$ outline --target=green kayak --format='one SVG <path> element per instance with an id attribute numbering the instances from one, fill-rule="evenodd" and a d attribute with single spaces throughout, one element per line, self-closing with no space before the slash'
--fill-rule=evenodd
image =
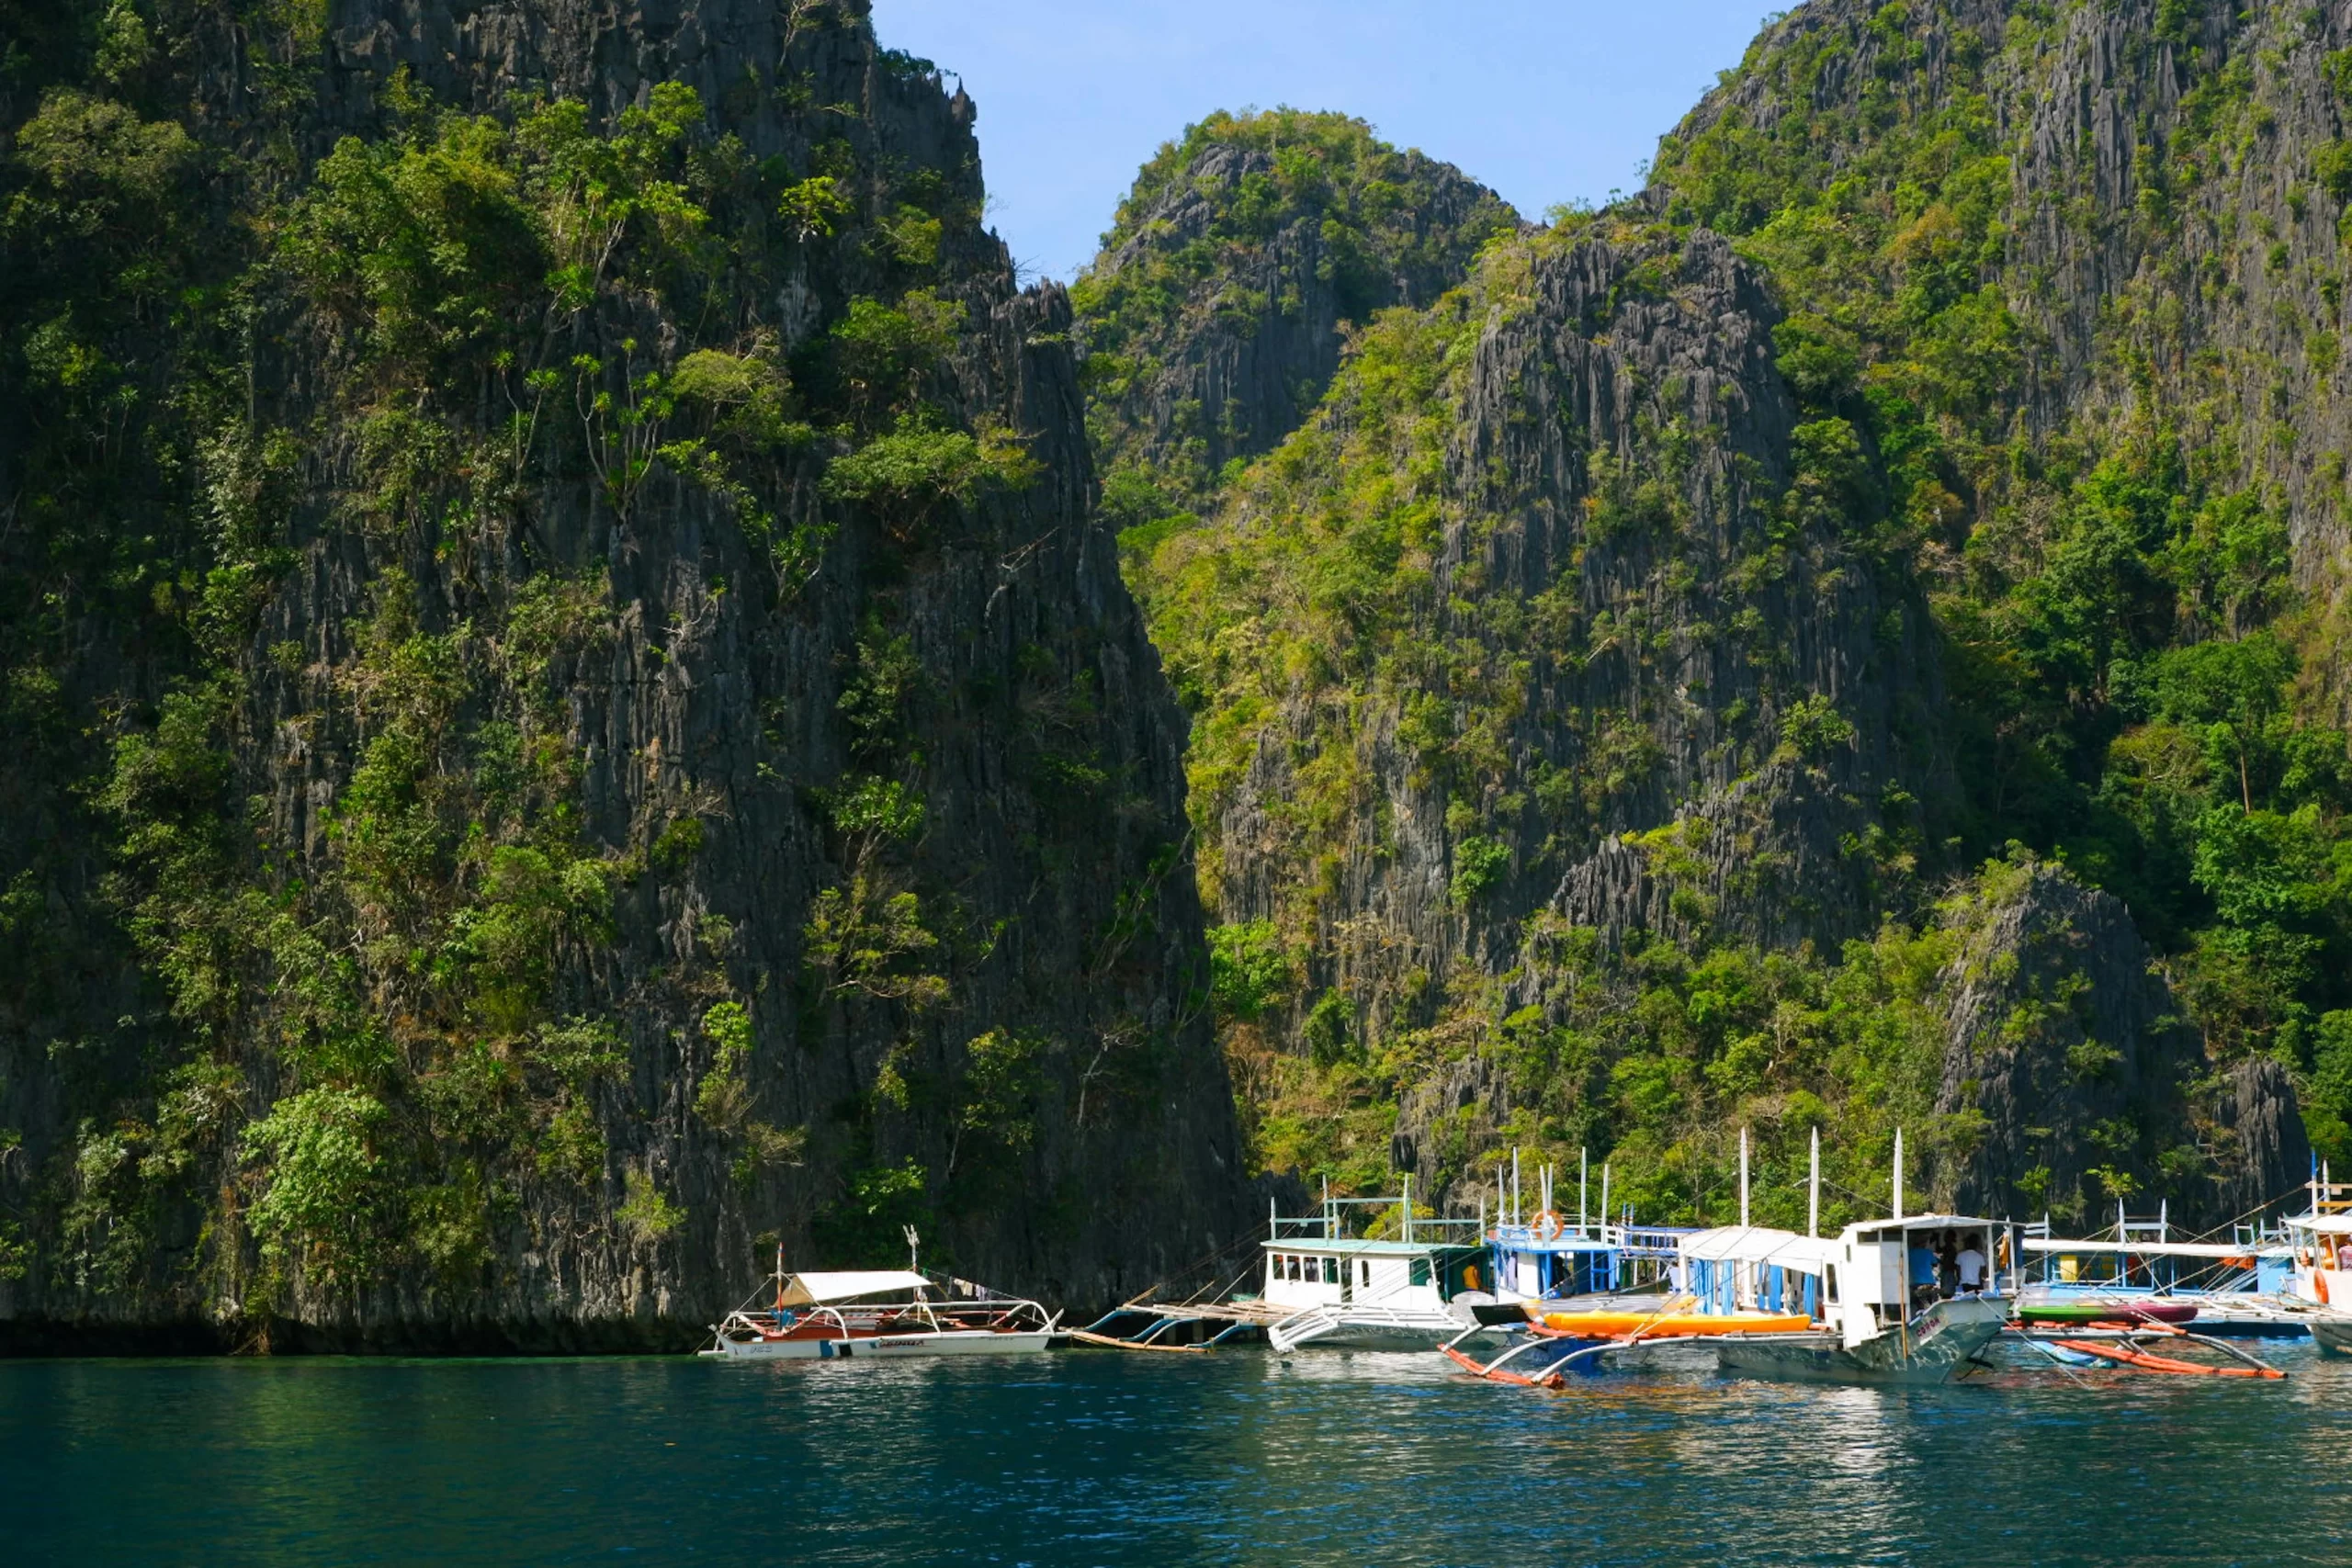
<path id="1" fill-rule="evenodd" d="M 2018 1316 L 2025 1323 L 2085 1324 L 2099 1322 L 2133 1322 L 2180 1325 L 2194 1321 L 2199 1309 L 2193 1303 L 2157 1301 L 2133 1302 L 2040 1303 L 2020 1306 Z"/>

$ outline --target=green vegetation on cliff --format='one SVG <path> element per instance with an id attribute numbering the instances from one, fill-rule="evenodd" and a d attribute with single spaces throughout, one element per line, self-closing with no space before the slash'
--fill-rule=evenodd
<path id="1" fill-rule="evenodd" d="M 733 1295 L 750 1252 L 820 1241 L 834 1263 L 894 1260 L 919 1223 L 929 1258 L 1120 1295 L 1159 1249 L 1197 1250 L 1239 1191 L 1213 1177 L 1143 1241 L 1075 1200 L 1108 1183 L 1142 1206 L 1229 1162 L 1221 1072 L 1199 1021 L 1200 928 L 1180 865 L 1169 711 L 1153 690 L 1104 692 L 1144 650 L 1116 580 L 1081 559 L 1082 432 L 1030 417 L 1076 383 L 1057 293 L 1019 294 L 982 209 L 968 110 L 923 63 L 876 50 L 861 0 L 816 0 L 712 21 L 730 44 L 615 98 L 599 75 L 514 70 L 516 58 L 563 59 L 576 8 L 526 6 L 493 50 L 387 70 L 301 7 L 106 4 L 8 45 L 0 75 L 0 784 L 11 800 L 0 874 L 0 1317 L 119 1320 L 266 1339 L 275 1325 L 431 1339 L 448 1320 L 574 1343 L 672 1337 Z M 1166 1114 L 1194 1134 L 1149 1166 L 1118 1131 Z M 448 18 L 383 14 L 384 37 Z"/>
<path id="2" fill-rule="evenodd" d="M 1266 1168 L 1386 1186 L 1393 1132 L 1413 1133 L 1430 1189 L 1476 1181 L 1500 1143 L 1608 1151 L 1653 1218 L 1720 1211 L 1734 1124 L 1758 1124 L 1770 1159 L 1824 1125 L 1847 1183 L 1865 1192 L 1900 1122 L 1945 1188 L 2084 1215 L 2164 1194 L 2204 1214 L 2247 1181 L 2227 1089 L 2266 1060 L 2290 1070 L 2317 1147 L 2352 1156 L 2352 790 L 2336 659 L 2341 452 L 2288 463 L 2287 372 L 2330 374 L 2330 355 L 2278 366 L 2228 313 L 2256 276 L 2310 284 L 2264 308 L 2306 343 L 2333 344 L 2340 263 L 2291 229 L 2320 198 L 2288 168 L 2278 189 L 2247 184 L 2306 75 L 2335 81 L 2326 28 L 2283 15 L 2117 17 L 2123 59 L 2176 74 L 2177 109 L 2144 101 L 2137 199 L 2102 209 L 2113 175 L 2048 167 L 2052 131 L 2034 117 L 2085 64 L 2082 7 L 1824 4 L 1793 12 L 1660 149 L 1649 189 L 1623 206 L 1492 245 L 1431 308 L 1385 311 L 1353 337 L 1327 397 L 1281 446 L 1188 514 L 1106 498 L 1129 532 L 1128 570 L 1194 726 L 1188 762 L 1227 1035 Z M 2016 1061 L 2056 1051 L 2069 1104 L 1984 1109 L 1961 1021 L 2015 966 L 1981 970 L 1969 935 L 2068 900 L 2068 882 L 2112 892 L 2152 943 L 2200 1051 L 2180 1063 L 2165 1018 L 2122 1026 L 2116 996 L 2018 994 L 2004 1035 Z M 1764 286 L 1770 367 L 1642 355 L 1692 292 L 1716 286 L 1690 247 L 1723 233 Z M 2081 292 L 2078 254 L 2127 232 L 2148 261 L 2109 299 Z M 1585 364 L 1634 411 L 1575 400 Z M 1744 399 L 1707 404 L 1692 376 L 1739 381 Z M 2012 1131 L 2046 1152 L 1985 1166 Z M 1164 156 L 1136 186 L 1139 209 L 1169 178 Z"/>
<path id="3" fill-rule="evenodd" d="M 1454 283 L 1483 243 L 1518 225 L 1508 205 L 1451 167 L 1383 143 L 1361 119 L 1283 108 L 1260 113 L 1211 115 L 1158 151 L 1120 206 L 1101 257 L 1071 290 L 1085 329 L 1091 425 L 1119 509 L 1131 513 L 1198 502 L 1230 467 L 1269 449 L 1314 406 L 1333 369 L 1340 331 L 1362 326 L 1385 306 L 1430 303 Z"/>

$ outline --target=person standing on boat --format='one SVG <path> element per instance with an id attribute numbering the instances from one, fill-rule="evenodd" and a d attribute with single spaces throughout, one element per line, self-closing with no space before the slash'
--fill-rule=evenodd
<path id="1" fill-rule="evenodd" d="M 1915 1233 L 1908 1247 L 1907 1267 L 1915 1304 L 1923 1305 L 1935 1298 L 1938 1278 L 1938 1260 L 1935 1255 L 1925 1244 L 1923 1235 Z"/>
<path id="2" fill-rule="evenodd" d="M 1973 1235 L 1965 1238 L 1956 1259 L 1961 1291 L 1964 1293 L 1979 1293 L 1983 1291 L 1986 1257 L 1978 1246 L 1977 1238 Z"/>

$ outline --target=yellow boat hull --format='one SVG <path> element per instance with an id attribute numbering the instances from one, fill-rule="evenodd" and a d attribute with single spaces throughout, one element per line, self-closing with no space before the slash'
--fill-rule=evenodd
<path id="1" fill-rule="evenodd" d="M 1540 1321 L 1544 1328 L 1555 1333 L 1598 1339 L 1615 1338 L 1639 1332 L 1643 1338 L 1804 1332 L 1814 1326 L 1807 1314 L 1747 1312 L 1720 1314 L 1590 1311 L 1544 1314 Z"/>

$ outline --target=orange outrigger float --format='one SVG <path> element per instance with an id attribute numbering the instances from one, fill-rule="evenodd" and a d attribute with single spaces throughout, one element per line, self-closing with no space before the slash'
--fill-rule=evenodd
<path id="1" fill-rule="evenodd" d="M 2196 1375 L 2278 1380 L 2287 1375 L 2276 1368 L 2262 1364 L 2233 1366 L 2199 1363 L 2150 1354 L 2131 1345 L 2076 1340 L 2057 1340 L 2057 1346 L 2079 1354 L 2099 1358 L 2141 1371 L 2180 1375 Z"/>
<path id="2" fill-rule="evenodd" d="M 2245 1351 L 2211 1337 L 2193 1333 L 2173 1325 L 2138 1320 L 2102 1322 L 2089 1325 L 2093 1330 L 2112 1337 L 2096 1340 L 2075 1337 L 2050 1337 L 2046 1344 L 2079 1357 L 2091 1358 L 2132 1370 L 2163 1374 L 2283 1380 L 2288 1374 Z M 2234 1359 L 2236 1365 L 2191 1361 L 2148 1352 L 2141 1342 L 2150 1338 L 2177 1338 L 2209 1347 Z M 2044 1343 L 2027 1330 L 2023 1334 L 2030 1343 Z"/>
<path id="3" fill-rule="evenodd" d="M 1456 1364 L 1481 1379 L 1522 1386 L 1553 1389 L 1566 1386 L 1561 1369 L 1569 1363 L 1612 1350 L 1674 1341 L 1729 1336 L 1804 1332 L 1812 1325 L 1806 1314 L 1749 1311 L 1713 1314 L 1699 1311 L 1697 1297 L 1677 1294 L 1649 1312 L 1626 1310 L 1536 1313 L 1531 1308 L 1527 1337 L 1491 1362 L 1482 1363 L 1449 1343 L 1442 1348 Z M 1577 1346 L 1532 1374 L 1505 1370 L 1505 1364 L 1539 1347 L 1559 1349 L 1564 1342 Z"/>

